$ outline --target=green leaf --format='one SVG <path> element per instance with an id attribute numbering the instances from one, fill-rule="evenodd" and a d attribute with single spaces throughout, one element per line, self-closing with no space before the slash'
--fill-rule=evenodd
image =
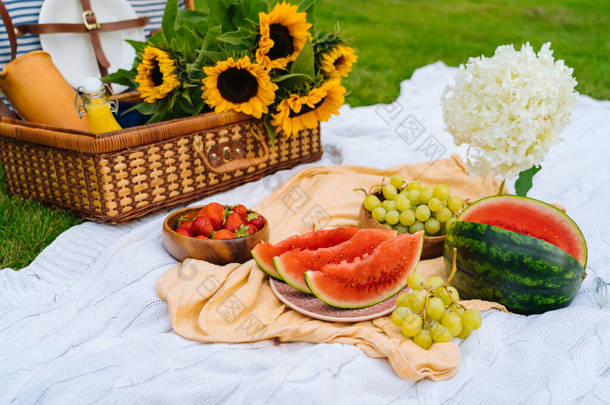
<path id="1" fill-rule="evenodd" d="M 268 121 L 268 119 L 264 119 L 263 122 L 264 125 L 269 137 L 270 141 L 270 146 L 272 146 L 274 145 L 275 137 L 276 132 L 274 127 Z"/>
<path id="2" fill-rule="evenodd" d="M 214 49 L 216 44 L 217 44 L 218 40 L 217 38 L 222 34 L 222 26 L 218 25 L 219 26 L 210 27 L 210 28 L 206 34 L 203 43 L 203 48 L 207 50 Z"/>
<path id="3" fill-rule="evenodd" d="M 146 42 L 137 41 L 135 40 L 130 40 L 128 39 L 124 41 L 128 43 L 135 49 L 135 50 L 137 54 L 142 54 L 147 44 Z"/>
<path id="4" fill-rule="evenodd" d="M 103 82 L 114 83 L 124 85 L 130 87 L 135 87 L 135 83 L 134 81 L 135 77 L 135 73 L 131 70 L 120 69 L 115 72 L 108 75 L 102 78 Z"/>
<path id="5" fill-rule="evenodd" d="M 238 30 L 224 33 L 217 38 L 220 41 L 236 46 L 242 45 L 246 42 L 244 40 L 253 36 L 251 32 L 241 26 Z"/>
<path id="6" fill-rule="evenodd" d="M 527 196 L 528 191 L 532 188 L 533 184 L 533 178 L 536 173 L 542 169 L 541 165 L 535 165 L 530 168 L 519 173 L 519 175 L 515 183 L 515 190 L 517 195 L 522 196 Z"/>
<path id="7" fill-rule="evenodd" d="M 289 73 L 296 74 L 303 74 L 308 76 L 312 79 L 315 75 L 314 68 L 314 54 L 312 44 L 308 38 L 306 43 L 294 62 L 293 63 Z"/>
<path id="8" fill-rule="evenodd" d="M 282 87 L 287 89 L 291 89 L 302 86 L 302 85 L 313 82 L 313 78 L 307 75 L 300 73 L 291 73 L 283 75 L 274 77 L 272 80 L 277 83 L 282 83 Z"/>
<path id="9" fill-rule="evenodd" d="M 175 31 L 179 28 L 178 9 L 178 0 L 167 0 L 166 6 L 164 10 L 161 27 L 166 40 L 170 41 L 175 35 Z"/>

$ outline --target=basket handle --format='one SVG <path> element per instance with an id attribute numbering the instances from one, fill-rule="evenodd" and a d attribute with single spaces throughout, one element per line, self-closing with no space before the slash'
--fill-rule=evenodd
<path id="1" fill-rule="evenodd" d="M 265 139 L 254 131 L 252 129 L 250 133 L 257 140 L 261 146 L 263 154 L 259 157 L 253 158 L 231 159 L 217 166 L 213 166 L 208 158 L 207 153 L 204 152 L 204 147 L 203 142 L 200 136 L 195 137 L 193 141 L 193 149 L 199 156 L 206 170 L 218 174 L 224 174 L 228 172 L 232 172 L 238 170 L 243 170 L 253 166 L 257 166 L 268 161 L 270 157 L 269 148 Z"/>

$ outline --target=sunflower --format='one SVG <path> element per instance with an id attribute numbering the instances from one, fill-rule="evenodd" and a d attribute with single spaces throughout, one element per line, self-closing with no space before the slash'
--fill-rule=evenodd
<path id="1" fill-rule="evenodd" d="M 307 21 L 307 14 L 304 12 L 298 12 L 298 6 L 283 2 L 276 4 L 269 14 L 262 12 L 259 13 L 259 46 L 256 52 L 256 56 L 257 62 L 263 65 L 268 69 L 278 68 L 279 69 L 284 69 L 288 63 L 295 60 L 305 44 L 308 37 L 308 31 L 311 26 Z"/>
<path id="2" fill-rule="evenodd" d="M 257 118 L 268 112 L 268 106 L 275 100 L 275 91 L 278 87 L 271 81 L 267 71 L 261 64 L 251 63 L 249 56 L 245 56 L 235 61 L 232 57 L 224 61 L 218 62 L 215 66 L 203 68 L 207 77 L 203 79 L 202 96 L 210 107 L 214 108 L 216 112 L 220 112 L 232 110 L 239 111 Z"/>
<path id="3" fill-rule="evenodd" d="M 353 48 L 338 43 L 335 47 L 322 54 L 320 68 L 327 77 L 334 78 L 347 77 L 352 68 L 353 63 L 355 63 L 357 59 Z"/>
<path id="4" fill-rule="evenodd" d="M 145 102 L 152 103 L 163 98 L 180 84 L 176 74 L 176 66 L 174 61 L 167 52 L 151 46 L 146 46 L 142 56 L 142 61 L 137 67 L 137 76 L 134 78 L 138 85 L 138 91 Z"/>
<path id="5" fill-rule="evenodd" d="M 301 130 L 308 128 L 315 128 L 320 121 L 326 121 L 334 114 L 338 114 L 338 109 L 344 102 L 344 95 L 346 91 L 338 79 L 332 79 L 313 89 L 306 96 L 301 96 L 296 94 L 292 94 L 287 98 L 281 101 L 277 108 L 277 113 L 273 114 L 272 123 L 277 130 L 282 130 L 286 135 L 290 136 L 296 134 Z"/>

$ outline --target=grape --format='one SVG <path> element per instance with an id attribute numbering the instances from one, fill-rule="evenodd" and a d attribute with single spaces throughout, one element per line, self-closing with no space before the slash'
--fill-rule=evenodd
<path id="1" fill-rule="evenodd" d="M 448 206 L 454 213 L 459 214 L 462 209 L 463 203 L 463 202 L 460 198 L 453 196 L 451 196 L 448 201 Z"/>
<path id="2" fill-rule="evenodd" d="M 426 311 L 431 320 L 440 320 L 444 314 L 445 310 L 445 307 L 441 299 L 437 297 L 432 297 L 431 299 L 430 297 L 426 306 Z"/>
<path id="3" fill-rule="evenodd" d="M 408 299 L 411 295 L 412 294 L 408 292 L 404 292 L 400 294 L 399 294 L 397 298 L 396 303 L 397 307 L 403 306 L 407 306 Z"/>
<path id="4" fill-rule="evenodd" d="M 384 220 L 387 210 L 381 206 L 379 206 L 374 209 L 373 210 L 371 213 L 372 216 L 376 221 L 381 222 Z"/>
<path id="5" fill-rule="evenodd" d="M 434 197 L 435 197 L 441 200 L 446 200 L 450 197 L 450 192 L 449 188 L 445 185 L 441 184 L 442 185 L 437 185 L 434 189 L 434 194 L 433 192 Z"/>
<path id="6" fill-rule="evenodd" d="M 417 221 L 415 222 L 409 226 L 409 233 L 413 234 L 414 233 L 424 230 L 424 224 L 421 222 Z"/>
<path id="7" fill-rule="evenodd" d="M 384 200 L 381 204 L 382 207 L 387 211 L 396 210 L 396 202 L 393 200 Z"/>
<path id="8" fill-rule="evenodd" d="M 440 211 L 443 207 L 442 203 L 441 202 L 438 198 L 433 197 L 427 203 L 430 210 L 430 211 L 435 212 L 436 212 Z"/>
<path id="9" fill-rule="evenodd" d="M 431 212 L 430 214 L 430 209 L 425 205 L 418 205 L 415 211 L 415 217 L 418 221 L 423 222 L 430 218 Z"/>
<path id="10" fill-rule="evenodd" d="M 449 332 L 452 336 L 457 336 L 461 332 L 462 328 L 462 321 L 460 315 L 453 312 L 446 311 L 442 319 L 441 324 L 447 328 Z"/>
<path id="11" fill-rule="evenodd" d="M 432 339 L 431 335 L 429 331 L 425 329 L 423 329 L 413 337 L 413 342 L 420 347 L 426 350 L 430 348 L 433 342 Z"/>
<path id="12" fill-rule="evenodd" d="M 481 316 L 478 310 L 472 309 L 467 309 L 462 315 L 462 322 L 465 327 L 471 330 L 475 330 L 479 328 L 482 322 Z"/>
<path id="13" fill-rule="evenodd" d="M 408 233 L 409 233 L 409 228 L 406 226 L 399 223 L 400 224 L 395 225 L 394 228 L 397 232 L 401 234 Z"/>
<path id="14" fill-rule="evenodd" d="M 381 202 L 378 197 L 372 194 L 369 194 L 364 200 L 364 205 L 366 209 L 370 212 L 371 211 L 380 205 L 381 205 Z"/>
<path id="15" fill-rule="evenodd" d="M 445 287 L 440 287 L 433 290 L 432 289 L 432 294 L 436 297 L 440 298 L 442 300 L 445 305 L 450 305 L 452 302 L 451 296 L 450 296 Z"/>
<path id="16" fill-rule="evenodd" d="M 452 302 L 458 302 L 460 298 L 457 289 L 456 289 L 452 286 L 448 286 L 446 289 L 447 292 Z"/>
<path id="17" fill-rule="evenodd" d="M 425 230 L 427 235 L 433 235 L 439 232 L 441 226 L 439 221 L 437 219 L 433 218 L 429 218 L 425 223 Z"/>
<path id="18" fill-rule="evenodd" d="M 397 210 L 402 212 L 410 208 L 411 204 L 408 198 L 403 195 L 399 194 L 394 201 L 395 201 Z"/>
<path id="19" fill-rule="evenodd" d="M 444 282 L 443 279 L 437 276 L 435 276 L 428 278 L 423 284 L 426 289 L 433 290 L 443 286 Z"/>
<path id="20" fill-rule="evenodd" d="M 411 314 L 412 314 L 412 311 L 408 308 L 404 306 L 401 306 L 396 309 L 393 312 L 391 316 L 392 323 L 393 323 L 397 326 L 401 326 L 405 318 Z"/>
<path id="21" fill-rule="evenodd" d="M 419 290 L 420 291 L 415 291 L 410 295 L 408 299 L 407 304 L 411 310 L 415 313 L 420 313 L 424 308 L 427 294 L 423 291 Z"/>
<path id="22" fill-rule="evenodd" d="M 438 212 L 437 211 L 435 216 L 438 221 L 445 223 L 450 219 L 453 215 L 450 209 L 446 207 L 442 207 Z"/>
<path id="23" fill-rule="evenodd" d="M 421 191 L 421 186 L 419 181 L 415 180 L 414 180 L 410 182 L 407 187 L 409 191 L 410 190 L 416 190 Z"/>
<path id="24" fill-rule="evenodd" d="M 434 190 L 432 187 L 428 186 L 424 186 L 421 190 L 421 195 L 420 202 L 426 204 L 427 204 L 432 197 L 433 197 Z"/>
<path id="25" fill-rule="evenodd" d="M 451 226 L 457 219 L 455 216 L 453 216 L 445 223 L 445 227 L 446 231 L 450 231 L 449 230 Z"/>
<path id="26" fill-rule="evenodd" d="M 391 210 L 386 213 L 385 220 L 388 224 L 392 225 L 396 225 L 399 221 L 399 217 L 400 215 L 398 211 L 394 210 Z"/>
<path id="27" fill-rule="evenodd" d="M 471 331 L 471 330 L 463 326 L 461 331 L 456 337 L 460 339 L 466 339 L 469 335 Z"/>
<path id="28" fill-rule="evenodd" d="M 417 272 L 413 272 L 408 276 L 407 281 L 407 285 L 413 290 L 422 290 L 423 288 L 423 284 L 425 281 L 425 277 Z"/>
<path id="29" fill-rule="evenodd" d="M 420 202 L 421 198 L 421 194 L 419 190 L 414 190 L 409 190 L 408 193 L 408 198 L 410 201 L 412 206 L 416 206 Z"/>
<path id="30" fill-rule="evenodd" d="M 413 211 L 409 209 L 401 212 L 399 220 L 402 225 L 407 226 L 412 225 L 415 221 L 415 215 Z"/>
<path id="31" fill-rule="evenodd" d="M 411 313 L 404 318 L 402 325 L 402 332 L 404 336 L 408 337 L 412 337 L 416 335 L 421 329 L 423 322 L 422 318 L 418 314 Z"/>
<path id="32" fill-rule="evenodd" d="M 397 195 L 397 190 L 395 186 L 391 184 L 385 184 L 387 185 L 383 186 L 382 192 L 385 199 L 389 200 L 393 200 Z"/>
<path id="33" fill-rule="evenodd" d="M 451 335 L 448 329 L 444 326 L 440 324 L 435 324 L 431 329 L 430 331 L 432 339 L 436 342 L 449 342 L 451 339 Z"/>
<path id="34" fill-rule="evenodd" d="M 382 222 L 381 224 L 384 228 L 394 230 L 393 226 L 385 222 Z"/>
<path id="35" fill-rule="evenodd" d="M 403 177 L 399 175 L 395 175 L 390 178 L 390 182 L 394 187 L 398 189 L 401 188 L 404 182 L 404 178 Z"/>
<path id="36" fill-rule="evenodd" d="M 460 316 L 462 315 L 464 311 L 462 307 L 458 305 L 454 304 L 453 304 L 448 308 L 453 312 L 459 314 Z"/>

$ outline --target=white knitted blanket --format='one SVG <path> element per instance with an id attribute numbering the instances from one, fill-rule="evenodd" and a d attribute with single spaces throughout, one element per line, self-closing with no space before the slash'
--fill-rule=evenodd
<path id="1" fill-rule="evenodd" d="M 610 402 L 610 309 L 599 309 L 592 300 L 592 280 L 597 274 L 610 282 L 610 136 L 610 103 L 581 96 L 562 144 L 552 149 L 535 181 L 531 196 L 562 204 L 584 231 L 589 247 L 588 276 L 576 300 L 567 308 L 529 317 L 492 311 L 484 314 L 484 325 L 461 344 L 461 360 L 456 376 L 443 382 L 400 380 L 384 360 L 371 358 L 352 345 L 260 342 L 253 344 L 200 344 L 180 338 L 172 331 L 166 305 L 155 294 L 156 279 L 175 262 L 163 249 L 160 229 L 165 212 L 120 227 L 87 222 L 63 233 L 28 267 L 17 272 L 8 269 L 0 270 L 0 404 L 173 403 L 295 403 L 448 403 L 479 404 L 552 403 L 604 404 Z M 459 151 L 443 128 L 439 98 L 446 84 L 451 82 L 456 70 L 439 62 L 419 69 L 401 85 L 401 95 L 395 104 L 342 109 L 340 117 L 323 126 L 324 158 L 320 164 L 347 164 L 383 167 L 444 157 Z M 205 199 L 224 203 L 241 202 L 252 206 L 304 165 Z"/>

